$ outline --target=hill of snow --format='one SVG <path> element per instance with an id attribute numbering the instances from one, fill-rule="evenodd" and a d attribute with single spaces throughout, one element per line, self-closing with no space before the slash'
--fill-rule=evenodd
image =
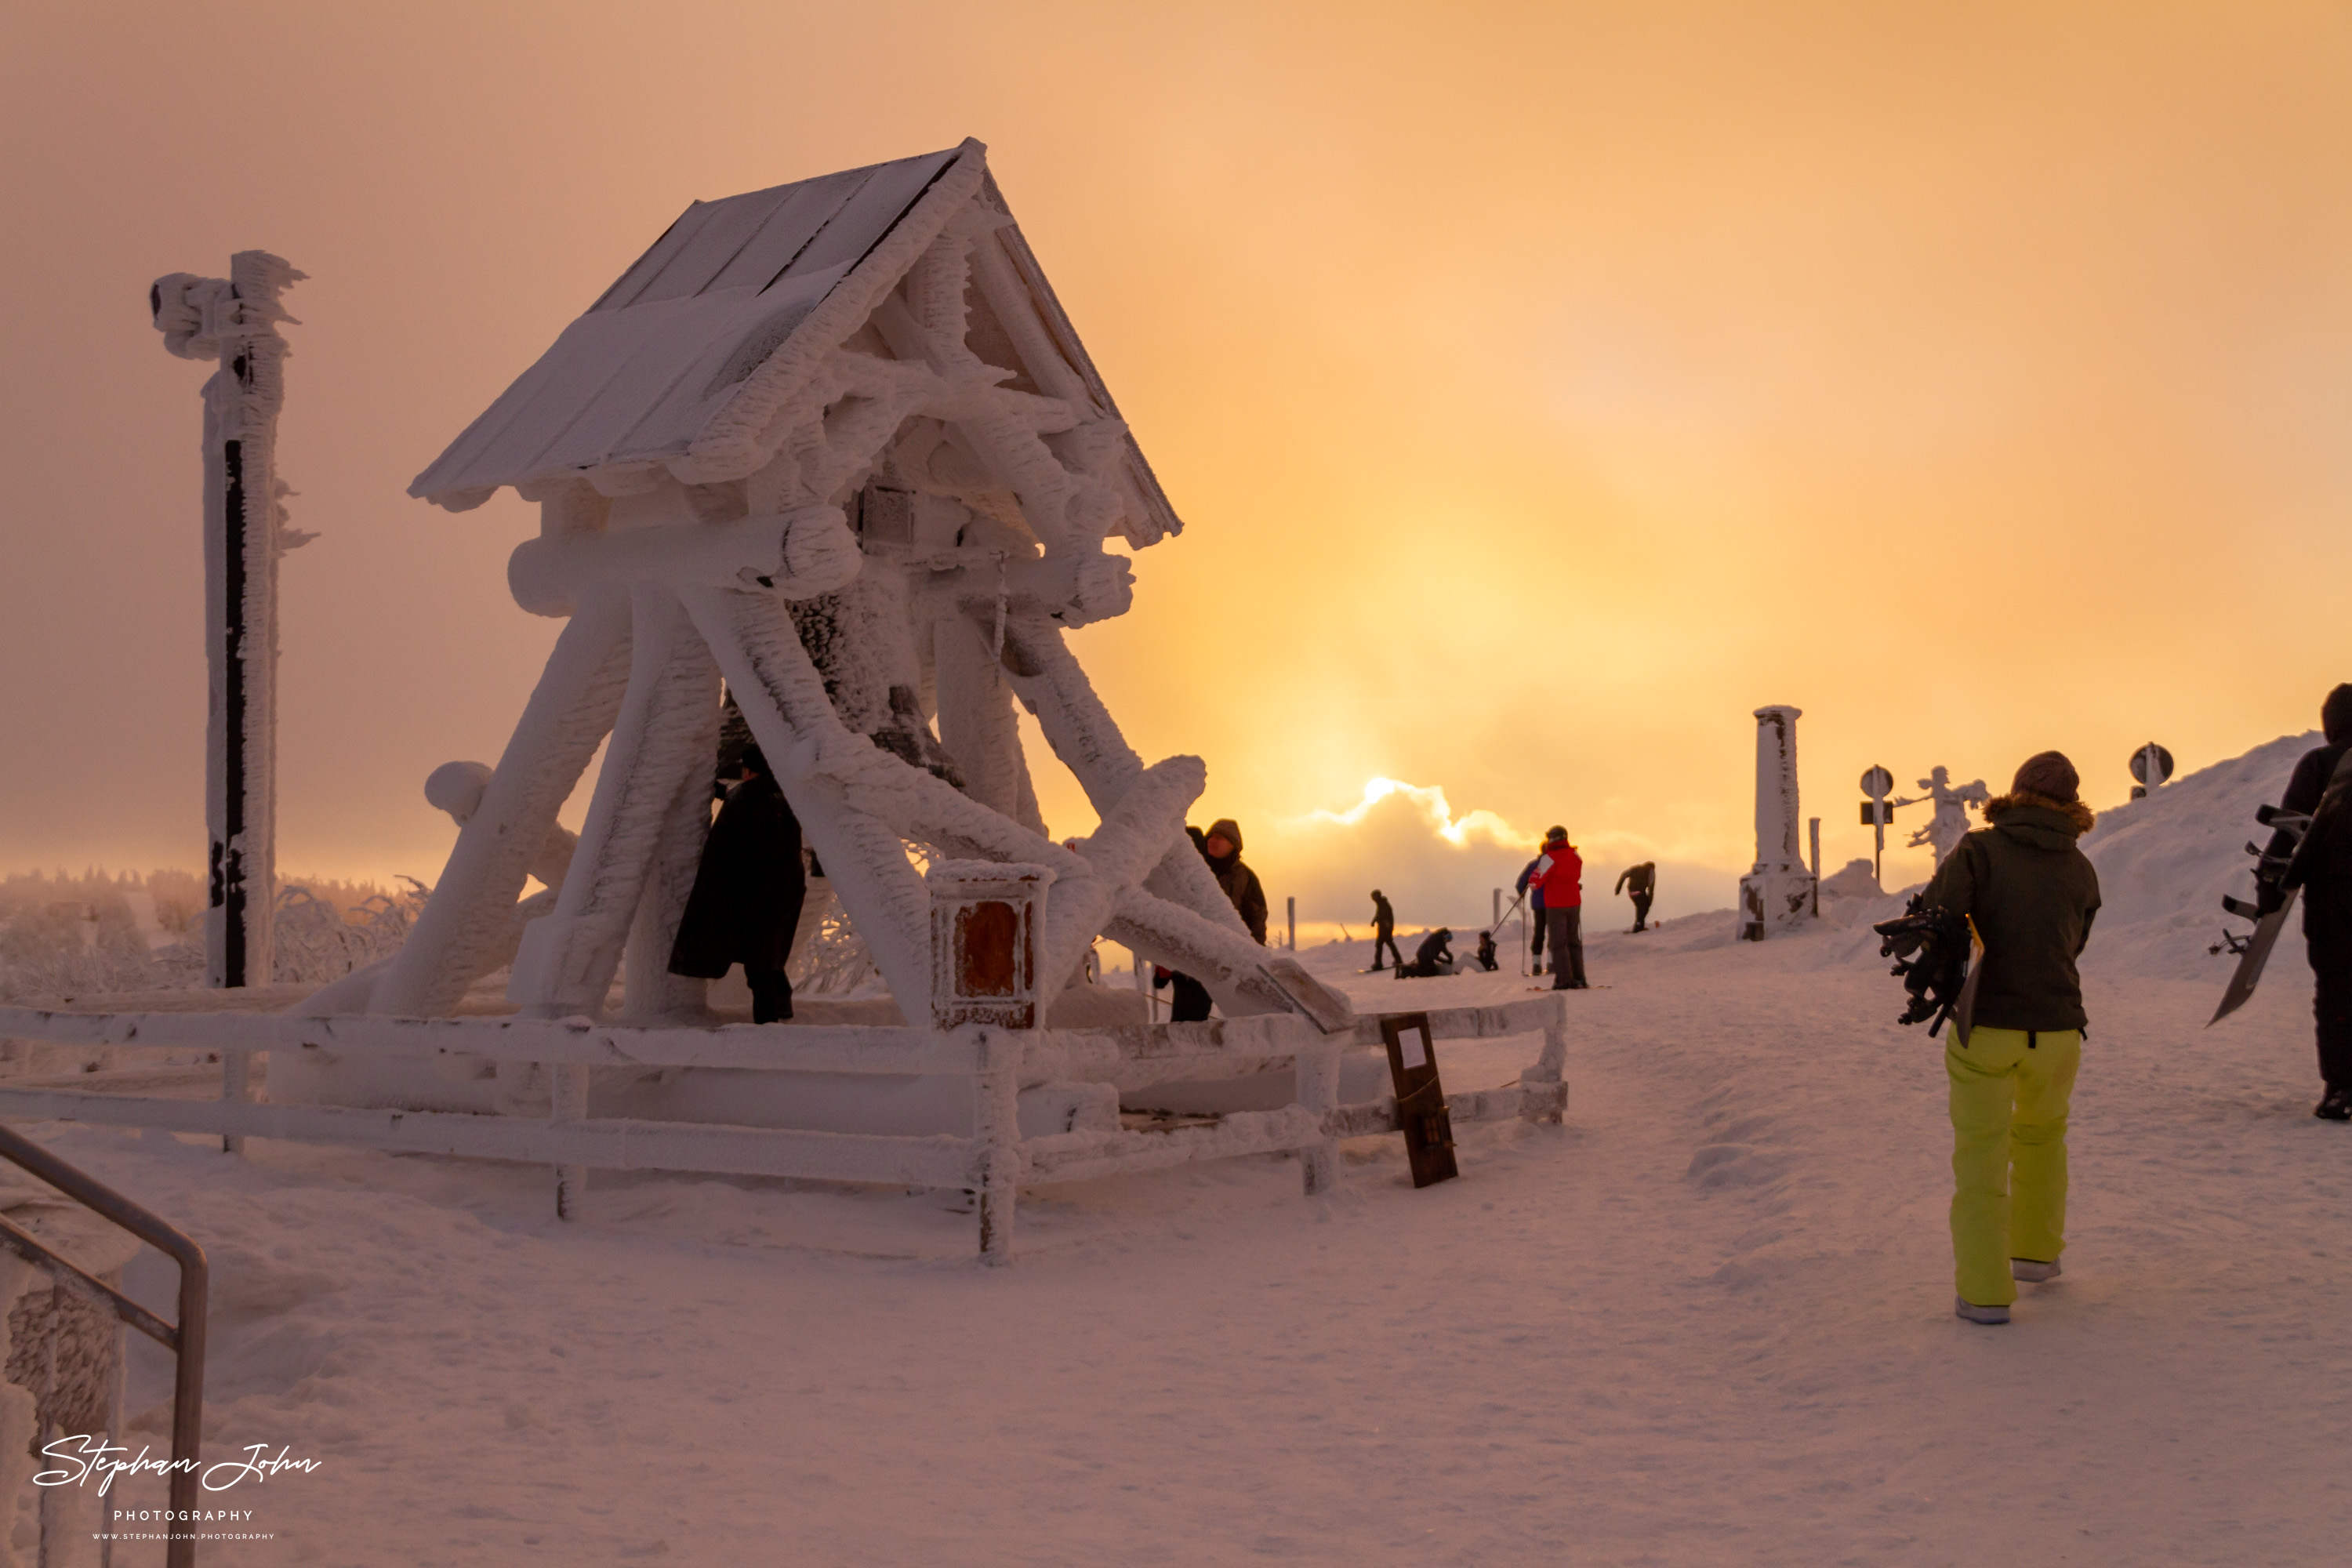
<path id="1" fill-rule="evenodd" d="M 1575 1563 L 2338 1563 L 2352 1311 L 2352 1130 L 2315 1121 L 2308 972 L 2287 953 L 2244 1013 L 2204 1031 L 2228 964 L 2201 952 L 2252 819 L 2306 742 L 2290 737 L 2109 814 L 2091 847 L 2109 890 L 2085 975 L 2094 1027 L 2075 1104 L 2067 1273 L 2022 1295 L 2015 1324 L 1988 1331 L 1952 1319 L 1943 1046 L 1891 1022 L 1902 1000 L 1865 926 L 1900 898 L 1836 900 L 1816 931 L 1757 945 L 1733 942 L 1728 910 L 1588 942 L 1593 991 L 1574 994 L 1567 1126 L 1460 1129 L 1462 1179 L 1415 1192 L 1394 1137 L 1350 1141 L 1335 1194 L 1306 1202 L 1290 1163 L 1258 1159 L 1025 1193 L 1012 1269 L 974 1266 L 970 1215 L 942 1195 L 600 1172 L 580 1225 L 554 1224 L 543 1170 L 254 1142 L 243 1161 L 194 1139 L 49 1128 L 62 1152 L 189 1227 L 215 1261 L 208 1448 L 286 1446 L 325 1467 L 225 1496 L 276 1539 L 239 1545 L 240 1563 L 505 1564 L 560 1553 L 581 1562 Z M 1332 943 L 1299 957 L 1375 1011 L 1507 1001 L 1535 984 L 1511 971 L 1406 983 L 1360 973 L 1369 945 Z M 1531 1052 L 1527 1040 L 1442 1045 L 1449 1088 L 1506 1082 Z M 142 1341 L 131 1403 L 154 1408 L 168 1384 Z M 169 1268 L 134 1266 L 133 1289 L 168 1307 Z"/>

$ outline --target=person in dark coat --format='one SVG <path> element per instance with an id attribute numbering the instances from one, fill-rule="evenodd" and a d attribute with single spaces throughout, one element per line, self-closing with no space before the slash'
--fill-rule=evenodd
<path id="1" fill-rule="evenodd" d="M 1484 971 L 1491 973 L 1499 969 L 1496 941 L 1492 931 L 1481 931 L 1475 956 L 1476 961 Z"/>
<path id="2" fill-rule="evenodd" d="M 1153 982 L 1154 990 L 1171 989 L 1170 1022 L 1174 1023 L 1205 1021 L 1211 1016 L 1213 1000 L 1206 987 L 1194 977 L 1155 964 Z M 1210 858 L 1205 834 L 1187 824 L 1186 831 L 1195 848 L 1205 860 Z"/>
<path id="3" fill-rule="evenodd" d="M 1376 972 L 1388 966 L 1383 960 L 1383 949 L 1389 959 L 1401 965 L 1403 961 L 1394 940 L 1394 916 L 1392 907 L 1380 889 L 1372 889 L 1370 896 L 1374 905 L 1375 950 L 1370 969 Z"/>
<path id="4" fill-rule="evenodd" d="M 670 957 L 670 973 L 716 980 L 740 962 L 753 997 L 755 1023 L 774 1023 L 793 1017 L 791 984 L 785 972 L 805 894 L 801 827 L 756 744 L 742 752 L 742 780 L 729 794 L 708 837 Z"/>
<path id="5" fill-rule="evenodd" d="M 1967 834 L 1927 884 L 1923 905 L 1968 916 L 1979 942 L 1971 1027 L 1964 1040 L 1956 1024 L 1946 1044 L 1955 1182 L 1948 1222 L 1955 1253 L 1956 1315 L 1976 1323 L 2007 1323 L 2018 1280 L 2043 1282 L 2060 1274 L 2068 1184 L 2066 1131 L 2086 1023 L 2077 964 L 2102 900 L 2095 870 L 2075 842 L 2095 821 L 2080 798 L 2078 772 L 2063 753 L 2045 751 L 2019 768 L 2010 792 L 1985 804 L 1985 827 Z"/>
<path id="6" fill-rule="evenodd" d="M 1539 975 L 1544 973 L 1543 958 L 1547 939 L 1546 902 L 1543 889 L 1538 879 L 1538 869 L 1543 858 L 1540 853 L 1530 860 L 1516 879 L 1515 891 L 1526 899 L 1532 920 L 1532 929 L 1528 950 L 1533 973 Z"/>
<path id="7" fill-rule="evenodd" d="M 1633 934 L 1646 931 L 1646 917 L 1654 899 L 1655 874 L 1654 862 L 1644 862 L 1627 868 L 1618 879 L 1615 891 L 1622 893 L 1629 891 L 1634 907 L 1636 922 L 1632 931 Z"/>
<path id="8" fill-rule="evenodd" d="M 2314 1115 L 2333 1121 L 2352 1121 L 2352 824 L 2335 818 L 2352 808 L 2352 801 L 2339 801 L 2326 819 L 2315 824 L 2312 842 L 2302 861 L 2303 928 L 2315 982 L 2314 1001 L 2319 1065 L 2325 1089 Z M 2316 812 L 2347 752 L 2352 752 L 2352 682 L 2333 689 L 2321 708 L 2325 744 L 2300 758 L 2280 805 L 2284 812 L 2308 815 Z M 2266 912 L 2280 907 L 2285 896 L 2274 878 L 2262 884 L 2260 907 Z M 2268 852 L 2274 858 L 2292 854 L 2295 839 L 2283 831 L 2274 835 Z"/>
<path id="9" fill-rule="evenodd" d="M 1266 941 L 1268 910 L 1267 902 L 1257 876 L 1240 858 L 1243 846 L 1241 832 L 1234 819 L 1219 819 L 1212 824 L 1205 836 L 1202 849 L 1214 876 L 1255 941 L 1263 946 Z"/>
<path id="10" fill-rule="evenodd" d="M 1453 974 L 1456 963 L 1450 950 L 1451 929 L 1441 927 L 1424 936 L 1418 947 L 1415 959 L 1412 963 L 1400 964 L 1395 973 L 1398 977 L 1430 977 Z"/>

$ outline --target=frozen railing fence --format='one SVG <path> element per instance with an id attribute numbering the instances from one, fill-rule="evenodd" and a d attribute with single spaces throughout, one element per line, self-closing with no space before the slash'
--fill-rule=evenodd
<path id="1" fill-rule="evenodd" d="M 1396 1129 L 1392 1100 L 1340 1104 L 1339 1062 L 1343 1050 L 1379 1045 L 1379 1019 L 1357 1018 L 1351 1030 L 1328 1035 L 1306 1016 L 1274 1015 L 1195 1024 L 1056 1031 L 969 1022 L 950 1028 L 794 1025 L 639 1027 L 511 1017 L 429 1019 L 236 1014 L 85 1014 L 0 1008 L 0 1036 L 71 1045 L 189 1047 L 222 1053 L 223 1095 L 209 1100 L 0 1085 L 0 1117 L 83 1121 L 544 1163 L 558 1168 L 654 1169 L 967 1190 L 978 1194 L 981 1255 L 992 1263 L 1008 1260 L 1017 1187 L 1157 1169 L 1200 1160 L 1295 1151 L 1310 1195 L 1332 1183 L 1337 1139 Z M 972 1135 L 904 1136 L 588 1117 L 583 1095 L 557 1094 L 547 1118 L 255 1102 L 242 1064 L 256 1051 L 418 1058 L 457 1057 L 549 1065 L 577 1084 L 596 1068 L 711 1068 L 780 1073 L 947 1074 L 969 1078 L 973 1094 Z M 1232 1112 L 1205 1124 L 1144 1130 L 1106 1126 L 1024 1138 L 1016 1108 L 1022 1084 L 1118 1086 L 1275 1070 L 1287 1058 L 1297 1076 L 1292 1103 L 1273 1110 Z M 1517 1085 L 1448 1097 L 1455 1121 L 1517 1117 L 1559 1122 L 1565 1108 L 1565 1010 L 1548 996 L 1496 1006 L 1429 1012 L 1433 1039 L 1542 1034 L 1543 1047 Z"/>
<path id="2" fill-rule="evenodd" d="M 219 1135 L 232 1152 L 249 1136 L 529 1162 L 555 1168 L 558 1215 L 572 1218 L 590 1168 L 671 1170 L 964 1190 L 976 1194 L 981 1257 L 1007 1262 L 1019 1185 L 1087 1179 L 1248 1153 L 1297 1152 L 1309 1196 L 1331 1185 L 1339 1138 L 1397 1128 L 1393 1100 L 1340 1103 L 1342 1053 L 1380 1042 L 1380 1019 L 1357 1016 L 1311 984 L 1297 1011 L 1255 1013 L 1209 1023 L 1072 1029 L 1038 1028 L 1045 1010 L 1040 952 L 1052 940 L 1044 867 L 945 860 L 929 868 L 929 1018 L 927 1026 L 602 1025 L 586 1018 L 328 1016 L 226 1013 L 96 1014 L 0 1007 L 0 1035 L 64 1045 L 199 1049 L 220 1056 L 219 1098 L 190 1100 L 32 1084 L 0 1088 L 0 1116 L 126 1124 Z M 673 1069 L 968 1079 L 968 1133 L 818 1130 L 590 1115 L 593 1075 Z M 255 1053 L 348 1058 L 454 1058 L 468 1071 L 484 1063 L 546 1069 L 552 1089 L 546 1116 L 255 1100 L 251 1070 Z M 1463 1122 L 1513 1115 L 1558 1122 L 1565 1108 L 1565 1006 L 1555 997 L 1425 1014 L 1433 1040 L 1542 1033 L 1542 1050 L 1512 1087 L 1448 1098 L 1448 1110 Z M 1120 1093 L 1166 1084 L 1278 1075 L 1287 1062 L 1293 1085 L 1285 1103 L 1167 1126 L 1128 1127 L 1119 1118 Z M 1024 1086 L 1068 1103 L 1036 1135 L 1023 1134 Z"/>

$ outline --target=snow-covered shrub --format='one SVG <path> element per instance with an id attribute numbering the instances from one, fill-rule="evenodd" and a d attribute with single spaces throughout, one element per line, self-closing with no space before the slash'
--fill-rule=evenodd
<path id="1" fill-rule="evenodd" d="M 60 872 L 16 874 L 0 880 L 0 1004 L 203 985 L 205 968 L 203 921 L 205 892 L 202 879 L 183 871 L 112 875 L 96 869 L 75 877 Z M 276 912 L 279 952 L 274 978 L 280 982 L 320 984 L 393 954 L 403 945 L 429 889 L 404 876 L 390 893 L 372 885 L 314 880 L 282 885 Z"/>

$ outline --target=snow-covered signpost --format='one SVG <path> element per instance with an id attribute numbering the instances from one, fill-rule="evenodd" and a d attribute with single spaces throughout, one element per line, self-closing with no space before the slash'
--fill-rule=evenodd
<path id="1" fill-rule="evenodd" d="M 1789 929 L 1817 914 L 1817 880 L 1808 870 L 1801 851 L 1794 727 L 1801 710 L 1776 705 L 1754 710 L 1758 725 L 1756 812 L 1758 858 L 1752 872 L 1741 880 L 1740 939 L 1760 942 L 1773 931 Z"/>
<path id="2" fill-rule="evenodd" d="M 1931 768 L 1930 776 L 1918 781 L 1918 786 L 1929 792 L 1926 796 L 1893 801 L 1895 806 L 1932 802 L 1934 810 L 1929 823 L 1915 831 L 1908 841 L 1909 847 L 1932 847 L 1938 867 L 1956 849 L 1970 829 L 1969 807 L 1984 805 L 1991 797 L 1982 779 L 1953 786 L 1947 768 L 1940 765 Z"/>
<path id="3" fill-rule="evenodd" d="M 205 922 L 208 984 L 224 989 L 270 983 L 273 968 L 275 749 L 278 558 L 312 536 L 287 527 L 274 447 L 288 345 L 277 330 L 282 291 L 304 276 L 274 254 L 255 250 L 236 254 L 226 280 L 173 273 L 151 288 L 151 312 L 169 351 L 183 358 L 217 361 L 219 370 L 205 384 L 205 543 L 208 670 L 207 794 L 209 906 Z"/>
<path id="4" fill-rule="evenodd" d="M 1883 857 L 1886 826 L 1892 820 L 1893 808 L 1887 801 L 1894 785 L 1893 774 L 1882 765 L 1874 765 L 1861 776 L 1860 788 L 1866 798 L 1862 806 L 1861 822 L 1874 829 L 1874 885 L 1883 889 Z"/>

